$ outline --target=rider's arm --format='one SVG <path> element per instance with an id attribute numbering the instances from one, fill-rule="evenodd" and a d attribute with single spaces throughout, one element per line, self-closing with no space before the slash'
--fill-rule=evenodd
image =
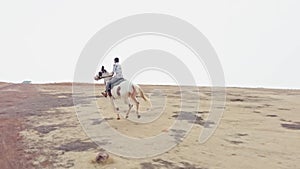
<path id="1" fill-rule="evenodd" d="M 110 73 L 109 77 L 111 77 L 115 74 L 114 73 L 115 72 Z"/>
<path id="2" fill-rule="evenodd" d="M 117 66 L 116 65 L 115 63 L 113 66 L 113 70 L 111 74 L 109 75 L 113 76 L 115 74 Z"/>
<path id="3" fill-rule="evenodd" d="M 112 77 L 114 73 L 112 72 L 113 73 L 109 73 L 109 74 L 104 76 L 100 76 L 100 79 L 110 77 Z"/>

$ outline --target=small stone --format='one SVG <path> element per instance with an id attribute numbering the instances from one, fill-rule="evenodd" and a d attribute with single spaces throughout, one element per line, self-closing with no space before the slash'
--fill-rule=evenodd
<path id="1" fill-rule="evenodd" d="M 35 166 L 36 166 L 40 164 L 39 161 L 35 161 L 31 164 Z"/>
<path id="2" fill-rule="evenodd" d="M 95 160 L 96 160 L 97 163 L 101 163 L 106 161 L 109 157 L 109 154 L 108 153 L 104 151 L 100 151 L 97 155 Z"/>

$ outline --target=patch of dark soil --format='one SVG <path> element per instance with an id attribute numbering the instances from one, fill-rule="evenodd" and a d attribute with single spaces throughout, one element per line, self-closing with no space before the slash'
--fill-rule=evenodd
<path id="1" fill-rule="evenodd" d="M 270 115 L 266 115 L 266 117 L 279 117 L 277 115 L 269 114 Z"/>
<path id="2" fill-rule="evenodd" d="M 210 112 L 208 111 L 197 111 L 194 113 L 201 114 L 206 114 Z"/>
<path id="3" fill-rule="evenodd" d="M 39 126 L 34 128 L 32 128 L 42 134 L 46 134 L 57 129 L 57 128 L 63 126 L 61 125 L 41 125 L 43 126 Z"/>
<path id="4" fill-rule="evenodd" d="M 244 108 L 248 108 L 251 109 L 256 107 L 253 106 L 244 106 Z"/>
<path id="5" fill-rule="evenodd" d="M 180 167 L 177 169 L 204 169 L 206 168 L 198 167 L 196 165 L 188 163 L 189 162 L 179 162 L 185 167 Z"/>
<path id="6" fill-rule="evenodd" d="M 281 117 L 280 121 L 289 122 L 293 122 L 290 120 L 286 120 L 282 118 Z"/>
<path id="7" fill-rule="evenodd" d="M 91 142 L 83 142 L 79 140 L 75 140 L 77 141 L 70 142 L 65 144 L 63 144 L 56 148 L 58 150 L 69 151 L 73 151 L 77 152 L 86 151 L 86 150 L 94 148 L 94 149 L 98 147 L 95 143 Z"/>
<path id="8" fill-rule="evenodd" d="M 180 111 L 175 111 L 174 113 L 173 111 L 174 115 L 172 115 L 172 117 L 177 118 L 179 120 L 184 120 L 189 122 L 190 123 L 198 124 L 199 125 L 204 126 L 205 124 L 205 122 L 202 117 L 195 115 L 196 114 L 192 112 Z"/>
<path id="9" fill-rule="evenodd" d="M 206 168 L 199 167 L 195 165 L 185 161 L 179 162 L 181 164 L 176 164 L 173 162 L 161 159 L 153 159 L 152 162 L 148 162 L 140 163 L 142 169 L 157 169 L 161 168 L 172 169 L 204 169 Z"/>
<path id="10" fill-rule="evenodd" d="M 244 136 L 248 136 L 248 134 L 244 133 L 237 133 L 237 136 L 243 137 Z"/>
<path id="11" fill-rule="evenodd" d="M 229 140 L 226 139 L 226 141 L 227 141 L 232 144 L 238 145 L 244 143 L 243 141 Z"/>
<path id="12" fill-rule="evenodd" d="M 174 137 L 174 139 L 178 142 L 182 141 L 182 138 L 183 140 L 185 133 L 186 135 L 186 131 L 185 130 L 175 129 L 173 129 L 169 130 L 173 133 L 171 134 L 170 135 Z"/>
<path id="13" fill-rule="evenodd" d="M 263 107 L 271 107 L 273 105 L 267 104 L 263 104 Z"/>
<path id="14" fill-rule="evenodd" d="M 300 122 L 294 122 L 292 123 L 285 123 L 281 124 L 282 127 L 293 130 L 300 130 Z"/>
<path id="15" fill-rule="evenodd" d="M 103 119 L 89 119 L 92 121 L 92 125 L 97 125 L 102 123 L 103 121 Z"/>
<path id="16" fill-rule="evenodd" d="M 212 92 L 204 92 L 205 95 L 210 96 L 212 95 Z"/>
<path id="17" fill-rule="evenodd" d="M 74 168 L 74 164 L 75 166 L 74 161 L 76 160 L 68 160 L 66 163 L 60 164 L 56 167 L 65 168 Z"/>
<path id="18" fill-rule="evenodd" d="M 236 99 L 230 99 L 231 102 L 243 102 L 245 100 L 243 99 L 238 98 Z"/>
<path id="19" fill-rule="evenodd" d="M 203 118 L 199 116 L 196 116 L 196 121 L 195 119 L 194 124 L 197 124 L 203 126 L 205 125 L 205 122 Z"/>
<path id="20" fill-rule="evenodd" d="M 210 121 L 206 121 L 200 116 L 194 115 L 196 114 L 192 112 L 178 111 L 174 111 L 176 112 L 172 112 L 175 114 L 171 116 L 180 120 L 185 120 L 189 122 L 190 123 L 192 123 L 200 125 L 206 128 L 210 128 L 211 126 L 209 125 L 215 124 L 214 122 Z"/>
<path id="21" fill-rule="evenodd" d="M 175 166 L 173 162 L 168 161 L 161 159 L 154 159 L 151 161 L 162 164 L 164 167 L 169 168 Z"/>
<path id="22" fill-rule="evenodd" d="M 292 109 L 284 108 L 278 108 L 278 110 L 287 110 L 288 111 Z"/>
<path id="23" fill-rule="evenodd" d="M 141 167 L 141 169 L 158 169 L 156 168 L 160 167 L 160 165 L 151 163 L 152 162 L 142 162 L 144 163 L 140 163 Z"/>
<path id="24" fill-rule="evenodd" d="M 176 114 L 174 115 L 172 115 L 172 117 L 177 118 L 179 116 Z"/>

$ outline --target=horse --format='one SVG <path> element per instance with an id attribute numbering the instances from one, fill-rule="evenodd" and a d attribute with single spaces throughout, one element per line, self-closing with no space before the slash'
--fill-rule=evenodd
<path id="1" fill-rule="evenodd" d="M 124 103 L 128 105 L 128 110 L 126 114 L 126 118 L 130 117 L 129 116 L 129 113 L 133 105 L 131 104 L 129 99 L 130 99 L 135 103 L 136 107 L 137 118 L 140 118 L 141 116 L 139 113 L 139 103 L 136 97 L 139 93 L 144 100 L 148 102 L 149 100 L 145 95 L 143 91 L 139 85 L 135 84 L 132 83 L 127 80 L 124 80 L 119 84 L 112 87 L 111 92 L 112 96 L 109 96 L 111 104 L 112 104 L 114 111 L 117 115 L 117 120 L 120 120 L 119 109 L 120 108 L 116 108 L 114 101 L 114 99 L 121 99 L 125 102 Z M 98 73 L 94 78 L 96 81 L 102 79 L 104 79 L 104 84 L 106 85 L 107 82 L 112 78 L 109 73 L 105 70 L 103 66 L 102 67 L 101 72 Z"/>

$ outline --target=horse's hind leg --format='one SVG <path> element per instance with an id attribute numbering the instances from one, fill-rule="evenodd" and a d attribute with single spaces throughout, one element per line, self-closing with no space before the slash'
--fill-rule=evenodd
<path id="1" fill-rule="evenodd" d="M 126 114 L 126 118 L 128 118 L 130 111 L 133 106 L 129 101 L 128 97 L 127 97 L 123 100 L 125 100 L 125 104 L 128 104 L 129 108 Z"/>
<path id="2" fill-rule="evenodd" d="M 133 105 L 129 103 L 129 105 L 128 103 L 129 108 L 126 114 L 126 118 L 130 117 L 129 116 L 129 113 L 131 109 L 133 106 Z"/>
<path id="3" fill-rule="evenodd" d="M 137 100 L 135 95 L 131 95 L 132 100 L 134 101 L 136 105 L 136 109 L 137 117 L 140 118 L 141 117 L 139 113 L 139 102 Z"/>

